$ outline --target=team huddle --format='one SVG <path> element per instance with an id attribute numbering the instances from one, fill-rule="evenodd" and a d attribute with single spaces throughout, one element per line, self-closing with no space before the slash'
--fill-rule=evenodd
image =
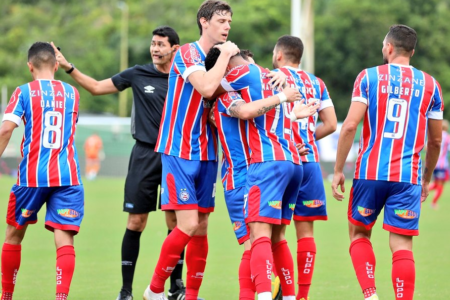
<path id="1" fill-rule="evenodd" d="M 299 69 L 304 45 L 299 38 L 287 35 L 281 37 L 274 43 L 272 71 L 255 63 L 252 53 L 227 40 L 233 13 L 231 7 L 224 1 L 206 0 L 196 14 L 201 36 L 198 41 L 179 46 L 178 34 L 168 26 L 155 29 L 150 50 L 154 64 L 131 68 L 107 80 L 98 82 L 83 74 L 67 61 L 53 44 L 38 42 L 32 45 L 28 54 L 28 66 L 34 80 L 16 89 L 6 109 L 0 131 L 0 156 L 6 147 L 13 131 L 23 120 L 25 128 L 17 182 L 12 188 L 8 205 L 6 238 L 2 250 L 2 300 L 12 300 L 21 257 L 21 245 L 27 226 L 37 222 L 37 212 L 47 203 L 46 228 L 54 232 L 57 251 L 57 271 L 56 300 L 67 299 L 75 265 L 74 237 L 78 232 L 83 217 L 84 197 L 74 139 L 78 114 L 79 95 L 77 89 L 53 77 L 59 65 L 82 86 L 94 94 L 114 93 L 133 86 L 136 107 L 159 96 L 160 109 L 146 105 L 142 111 L 149 110 L 148 117 L 135 113 L 135 141 L 125 188 L 124 210 L 130 214 L 122 246 L 122 269 L 123 285 L 117 300 L 131 300 L 133 276 L 139 248 L 139 239 L 150 211 L 156 210 L 158 185 L 160 184 L 160 206 L 166 213 L 168 232 L 149 285 L 144 291 L 143 300 L 166 300 L 165 282 L 171 276 L 171 288 L 167 294 L 169 300 L 198 300 L 208 254 L 208 218 L 214 210 L 219 147 L 222 151 L 221 174 L 225 201 L 237 240 L 244 248 L 239 268 L 239 300 L 246 300 L 297 300 L 308 300 L 316 257 L 314 221 L 327 219 L 325 188 L 319 161 L 318 141 L 336 131 L 337 121 L 333 104 L 326 85 L 319 77 Z M 440 154 L 444 103 L 439 83 L 431 76 L 409 65 L 417 40 L 416 32 L 406 25 L 392 25 L 383 42 L 383 65 L 363 70 L 356 78 L 349 112 L 341 130 L 332 185 L 333 196 L 339 201 L 343 199 L 345 179 L 343 169 L 359 123 L 363 123 L 348 210 L 351 258 L 364 299 L 378 299 L 375 282 L 375 257 L 370 240 L 372 227 L 384 207 L 383 228 L 390 232 L 389 242 L 392 253 L 392 281 L 396 299 L 414 299 L 415 267 L 412 249 L 412 236 L 417 236 L 421 205 L 428 195 L 430 181 Z M 285 236 L 286 229 L 293 218 L 297 239 L 295 264 Z M 153 95 L 138 95 L 138 86 L 147 89 L 150 84 L 161 89 Z M 186 288 L 181 281 L 181 270 L 185 255 L 187 265 Z M 279 279 L 281 289 L 272 291 L 272 273 Z M 151 132 L 144 128 L 145 118 L 152 119 Z M 425 146 L 427 150 L 424 164 L 419 155 Z"/>

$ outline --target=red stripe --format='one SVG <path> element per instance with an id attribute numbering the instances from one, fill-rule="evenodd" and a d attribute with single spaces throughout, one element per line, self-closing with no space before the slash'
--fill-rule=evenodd
<path id="1" fill-rule="evenodd" d="M 314 131 L 313 133 L 310 129 L 310 123 L 314 124 L 314 128 L 316 125 L 314 121 L 314 116 L 309 116 L 308 119 L 307 127 L 306 131 L 308 137 L 307 142 L 312 148 L 313 154 L 314 152 L 314 157 L 315 161 L 318 161 L 319 157 L 318 156 L 318 148 L 315 142 Z M 309 102 L 309 99 L 315 98 L 314 92 L 314 88 L 312 84 L 312 81 L 310 77 L 306 72 L 302 71 L 301 70 L 298 74 L 300 75 L 301 79 L 305 86 L 305 96 Z"/>
<path id="2" fill-rule="evenodd" d="M 355 171 L 354 178 L 359 180 L 361 169 L 361 162 L 363 155 L 367 149 L 371 136 L 371 130 L 369 122 L 369 111 L 367 108 L 364 118 L 362 131 L 360 137 L 360 147 L 355 165 Z M 355 81 L 352 97 L 361 97 L 361 82 L 366 74 L 366 69 L 360 73 Z"/>
<path id="3" fill-rule="evenodd" d="M 40 103 L 41 99 L 41 96 L 31 96 L 31 91 L 41 91 L 40 82 L 37 80 L 29 83 L 30 93 L 30 101 L 32 113 L 32 134 L 28 158 L 27 173 L 28 171 L 27 177 L 28 181 L 27 186 L 30 187 L 37 187 L 37 177 L 36 170 L 37 172 L 41 143 L 41 138 L 43 126 L 42 125 L 42 118 L 43 110 Z"/>
<path id="4" fill-rule="evenodd" d="M 203 112 L 201 116 L 200 123 L 201 121 L 200 134 L 199 138 L 200 146 L 200 154 L 201 160 L 208 160 L 208 138 L 207 134 L 209 125 L 208 122 L 208 118 L 210 110 L 210 108 L 206 109 L 207 108 L 203 108 Z"/>
<path id="5" fill-rule="evenodd" d="M 383 229 L 384 229 L 390 232 L 396 233 L 401 235 L 412 236 L 418 236 L 419 234 L 419 230 L 416 230 L 404 229 L 392 226 L 387 224 L 383 224 Z"/>
<path id="6" fill-rule="evenodd" d="M 406 100 L 408 103 L 405 123 L 403 135 L 401 139 L 393 139 L 392 152 L 390 163 L 391 161 L 388 180 L 398 182 L 401 178 L 402 156 L 403 156 L 404 142 L 408 127 L 409 118 L 410 112 L 410 104 L 413 94 L 411 90 L 412 86 L 412 80 L 413 76 L 412 69 L 408 67 L 400 69 L 402 81 L 399 88 L 409 89 L 410 93 L 410 96 L 403 95 L 399 95 L 399 99 Z M 404 78 L 409 78 L 410 82 L 406 84 Z M 399 131 L 399 128 L 394 129 Z"/>
<path id="7" fill-rule="evenodd" d="M 247 165 L 249 164 L 250 158 L 250 151 L 247 138 L 246 129 L 246 122 L 241 120 L 239 121 L 240 133 L 240 138 L 244 149 L 244 153 L 246 158 Z"/>
<path id="8" fill-rule="evenodd" d="M 191 153 L 193 149 L 191 144 L 192 140 L 192 132 L 195 126 L 195 122 L 200 112 L 203 111 L 202 95 L 193 88 L 191 97 L 189 97 L 189 104 L 186 112 L 182 131 L 181 152 L 180 157 L 186 159 L 190 159 Z M 200 139 L 200 151 L 202 151 L 202 142 Z M 200 123 L 201 126 L 205 126 L 207 124 Z"/>
<path id="9" fill-rule="evenodd" d="M 181 95 L 182 95 L 181 91 L 182 91 L 184 85 L 184 81 L 182 77 L 180 76 L 181 77 L 177 77 L 176 81 L 175 90 L 173 96 L 173 103 L 172 110 L 170 113 L 169 111 L 167 115 L 164 114 L 162 120 L 161 119 L 161 124 L 165 124 L 165 119 L 170 115 L 170 124 L 168 129 L 168 133 L 166 145 L 164 152 L 165 154 L 169 154 L 172 143 L 175 123 L 176 117 L 178 112 L 178 108 Z M 169 99 L 167 99 L 165 105 L 166 106 L 168 102 Z M 162 135 L 162 131 L 161 130 L 160 139 L 162 138 L 161 133 Z"/>
<path id="10" fill-rule="evenodd" d="M 327 216 L 300 216 L 294 215 L 293 217 L 294 221 L 316 221 L 321 220 L 325 221 L 329 219 L 328 218 Z"/>
<path id="11" fill-rule="evenodd" d="M 56 229 L 67 231 L 73 231 L 76 235 L 79 231 L 80 227 L 75 225 L 72 225 L 60 224 L 50 221 L 46 221 L 45 224 L 45 228 L 48 230 L 53 232 L 55 228 Z"/>
<path id="12" fill-rule="evenodd" d="M 49 176 L 49 186 L 60 186 L 60 175 L 59 160 L 59 156 L 61 149 L 50 149 L 48 170 Z M 65 103 L 64 90 L 60 81 L 52 81 L 54 95 L 54 99 L 55 103 L 60 101 L 63 102 L 63 107 L 65 107 Z M 55 105 L 54 110 L 60 112 L 63 120 L 54 120 L 55 122 L 60 121 L 62 125 L 61 130 L 62 128 L 62 133 L 60 139 L 61 147 L 63 146 L 64 138 L 63 140 L 64 130 L 64 121 L 65 117 L 63 108 L 59 108 L 58 105 Z M 52 142 L 56 142 L 54 139 L 56 135 L 52 136 Z M 62 95 L 58 97 L 58 94 Z"/>
<path id="13" fill-rule="evenodd" d="M 256 126 L 254 119 L 250 119 L 252 120 L 248 120 L 248 124 L 249 128 L 248 130 L 249 138 L 248 136 L 249 146 L 251 145 L 251 163 L 260 162 L 262 161 L 262 157 L 261 138 L 259 134 L 259 132 Z M 241 96 L 243 100 L 247 103 L 251 103 L 251 98 L 250 93 L 248 88 L 247 88 L 240 90 Z"/>
<path id="14" fill-rule="evenodd" d="M 367 173 L 367 179 L 377 179 L 379 155 L 379 152 L 383 138 L 383 134 L 385 125 L 388 94 L 381 93 L 381 85 L 378 85 L 377 106 L 377 131 L 375 134 L 375 140 L 372 148 L 369 155 L 367 164 L 368 168 Z M 377 67 L 378 70 L 378 74 L 389 74 L 389 65 L 384 65 Z"/>
<path id="15" fill-rule="evenodd" d="M 19 96 L 21 93 L 21 91 L 19 87 L 17 87 L 12 95 L 8 104 L 8 105 L 5 110 L 5 114 L 12 113 L 14 112 L 16 107 L 19 102 Z"/>
<path id="16" fill-rule="evenodd" d="M 72 117 L 72 122 L 71 135 L 69 140 L 67 149 L 69 166 L 70 167 L 71 179 L 71 185 L 79 185 L 80 183 L 78 177 L 77 167 L 76 162 L 74 146 L 74 139 L 76 127 L 76 119 L 78 115 L 79 105 L 79 93 L 77 89 L 73 87 L 72 87 L 74 91 L 75 96 L 74 103 L 74 107 Z"/>
<path id="17" fill-rule="evenodd" d="M 218 105 L 220 104 L 216 104 L 215 108 L 214 113 L 215 118 L 219 136 L 221 143 L 223 151 L 223 157 L 227 160 L 229 167 L 227 170 L 227 173 L 225 177 L 226 183 L 226 185 L 225 190 L 229 190 L 234 189 L 233 178 L 232 173 L 233 165 L 229 148 L 222 130 L 222 117 L 225 118 L 228 116 L 222 116 L 222 115 L 218 110 Z"/>

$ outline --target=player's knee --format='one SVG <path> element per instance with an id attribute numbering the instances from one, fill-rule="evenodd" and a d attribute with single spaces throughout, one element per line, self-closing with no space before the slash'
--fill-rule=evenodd
<path id="1" fill-rule="evenodd" d="M 147 221 L 147 214 L 130 214 L 127 224 L 127 229 L 134 231 L 138 231 L 141 232 L 145 229 Z"/>

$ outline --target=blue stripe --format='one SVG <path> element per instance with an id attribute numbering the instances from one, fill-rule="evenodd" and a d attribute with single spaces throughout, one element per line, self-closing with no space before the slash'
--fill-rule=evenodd
<path id="1" fill-rule="evenodd" d="M 24 134 L 23 155 L 23 159 L 20 164 L 19 168 L 20 172 L 20 181 L 21 185 L 28 185 L 27 178 L 27 170 L 29 147 L 31 139 L 32 122 L 31 118 L 30 101 L 30 90 L 28 84 L 26 84 L 19 87 L 22 92 L 22 97 L 23 101 L 22 102 L 24 111 L 24 115 L 27 122 L 25 126 Z"/>

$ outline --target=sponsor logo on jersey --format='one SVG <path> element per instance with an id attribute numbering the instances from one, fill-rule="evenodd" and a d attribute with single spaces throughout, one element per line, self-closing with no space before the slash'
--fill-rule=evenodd
<path id="1" fill-rule="evenodd" d="M 281 201 L 268 201 L 269 206 L 270 206 L 276 209 L 281 209 Z"/>
<path id="2" fill-rule="evenodd" d="M 293 211 L 295 210 L 296 204 L 289 204 L 289 208 Z"/>
<path id="3" fill-rule="evenodd" d="M 303 201 L 303 205 L 310 208 L 316 208 L 320 207 L 324 205 L 324 201 L 320 200 L 306 200 L 308 201 Z"/>
<path id="4" fill-rule="evenodd" d="M 22 215 L 21 213 L 22 217 L 27 218 L 31 216 L 33 214 L 34 210 L 21 209 L 22 213 Z"/>
<path id="5" fill-rule="evenodd" d="M 57 213 L 60 215 L 64 217 L 71 218 L 77 218 L 79 215 L 80 214 L 76 211 L 72 209 L 57 209 Z"/>
<path id="6" fill-rule="evenodd" d="M 180 194 L 179 192 L 179 196 L 180 200 L 185 202 L 188 201 L 190 196 L 186 189 L 181 189 Z"/>
<path id="7" fill-rule="evenodd" d="M 358 211 L 363 217 L 367 217 L 373 214 L 374 212 L 375 214 L 375 209 L 370 209 L 359 206 L 358 207 Z"/>
<path id="8" fill-rule="evenodd" d="M 150 85 L 144 87 L 145 91 L 145 93 L 154 93 L 155 87 L 154 87 Z"/>
<path id="9" fill-rule="evenodd" d="M 413 219 L 418 217 L 418 213 L 415 212 L 411 210 L 399 210 L 395 209 L 394 211 L 396 215 L 402 218 L 407 219 Z"/>
<path id="10" fill-rule="evenodd" d="M 236 231 L 241 228 L 242 224 L 240 221 L 237 221 L 233 223 L 233 227 L 234 231 Z"/>

